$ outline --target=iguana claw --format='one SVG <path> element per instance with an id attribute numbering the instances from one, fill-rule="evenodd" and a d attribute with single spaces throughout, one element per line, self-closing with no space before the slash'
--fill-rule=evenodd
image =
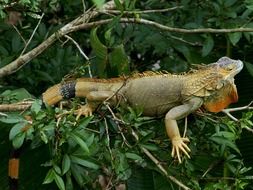
<path id="1" fill-rule="evenodd" d="M 83 106 L 79 106 L 81 107 L 75 112 L 77 116 L 76 119 L 77 121 L 79 119 L 81 115 L 84 115 L 86 117 L 94 115 L 92 114 L 93 110 L 92 109 L 89 105 L 90 104 L 87 104 Z"/>
<path id="2" fill-rule="evenodd" d="M 189 139 L 187 138 L 183 138 L 179 137 L 179 138 L 177 137 L 172 140 L 172 144 L 173 146 L 171 156 L 173 157 L 177 157 L 179 161 L 180 164 L 182 162 L 181 159 L 180 151 L 184 153 L 188 158 L 190 158 L 189 154 L 187 153 L 191 151 L 189 147 L 185 144 L 185 142 L 189 142 Z"/>

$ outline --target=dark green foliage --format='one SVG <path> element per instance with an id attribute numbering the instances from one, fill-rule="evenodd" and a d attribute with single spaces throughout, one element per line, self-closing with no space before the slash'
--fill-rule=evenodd
<path id="1" fill-rule="evenodd" d="M 23 113 L 5 113 L 9 116 L 0 116 L 1 126 L 1 157 L 0 184 L 2 189 L 7 189 L 7 156 L 12 144 L 15 148 L 23 147 L 24 151 L 21 158 L 20 189 L 101 189 L 101 185 L 112 189 L 121 184 L 125 184 L 129 190 L 153 189 L 158 190 L 179 189 L 178 185 L 166 178 L 155 163 L 142 151 L 144 147 L 158 160 L 168 173 L 190 188 L 207 190 L 220 189 L 252 189 L 252 133 L 245 133 L 244 128 L 252 128 L 252 111 L 245 111 L 236 115 L 240 119 L 237 123 L 220 114 L 204 115 L 196 115 L 188 117 L 187 135 L 190 139 L 191 159 L 183 158 L 183 163 L 179 165 L 170 155 L 171 144 L 165 133 L 163 118 L 153 118 L 143 117 L 140 110 L 117 108 L 112 111 L 118 119 L 114 118 L 110 110 L 103 106 L 93 117 L 83 118 L 77 121 L 74 112 L 81 100 L 73 100 L 67 108 L 50 107 L 42 108 L 39 97 L 44 90 L 55 83 L 72 78 L 89 76 L 89 66 L 94 77 L 108 78 L 131 73 L 136 71 L 155 70 L 167 70 L 171 72 L 185 72 L 194 64 L 213 62 L 225 55 L 245 62 L 245 69 L 236 79 L 240 100 L 238 106 L 252 101 L 252 50 L 252 32 L 242 33 L 213 34 L 209 33 L 188 34 L 177 32 L 166 32 L 154 27 L 138 24 L 123 24 L 119 22 L 121 17 L 138 19 L 143 18 L 171 27 L 188 29 L 211 28 L 221 29 L 226 28 L 252 27 L 253 1 L 219 0 L 215 1 L 203 0 L 162 1 L 156 0 L 140 1 L 126 0 L 122 5 L 119 0 L 114 0 L 118 14 L 102 14 L 91 21 L 113 18 L 109 24 L 94 27 L 90 30 L 82 30 L 69 34 L 80 46 L 89 59 L 87 60 L 81 55 L 75 44 L 65 38 L 61 38 L 44 52 L 13 74 L 1 79 L 0 94 L 1 105 L 33 98 L 37 99 L 30 109 Z M 15 1 L 5 0 L 0 3 L 0 69 L 19 57 L 25 46 L 22 38 L 28 41 L 38 22 L 38 16 L 44 13 L 45 15 L 27 48 L 26 53 L 36 47 L 60 28 L 92 7 L 100 8 L 107 1 L 101 0 L 79 1 L 61 0 L 33 1 L 25 0 Z M 175 10 L 145 14 L 139 11 L 145 10 L 171 8 L 178 6 Z M 9 24 L 12 11 L 19 13 L 14 24 L 16 29 Z M 32 124 L 23 117 L 29 114 L 32 118 Z M 183 134 L 184 121 L 179 121 L 181 132 Z M 139 140 L 133 135 L 133 131 L 138 135 Z"/>

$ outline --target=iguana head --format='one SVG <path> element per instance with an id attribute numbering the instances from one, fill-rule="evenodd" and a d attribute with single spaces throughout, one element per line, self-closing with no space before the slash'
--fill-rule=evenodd
<path id="1" fill-rule="evenodd" d="M 237 102 L 238 98 L 236 87 L 234 83 L 234 79 L 235 75 L 241 71 L 243 67 L 243 63 L 239 60 L 234 60 L 227 57 L 221 57 L 217 62 L 207 65 L 187 76 L 185 82 L 182 92 L 182 95 L 186 98 L 184 99 L 189 99 L 193 97 L 202 97 L 204 101 L 204 107 L 209 111 L 214 112 L 218 112 L 225 108 L 232 103 Z"/>
<path id="2" fill-rule="evenodd" d="M 216 87 L 212 90 L 209 96 L 205 98 L 204 107 L 209 111 L 214 112 L 218 112 L 227 107 L 229 104 L 234 103 L 238 101 L 238 96 L 236 86 L 234 83 L 234 79 L 235 75 L 239 73 L 242 69 L 243 67 L 243 63 L 239 60 L 234 60 L 227 57 L 221 57 L 217 62 L 212 64 L 217 72 L 217 80 L 213 79 L 215 81 L 213 85 Z"/>
<path id="3" fill-rule="evenodd" d="M 217 72 L 218 70 L 219 74 L 223 75 L 224 79 L 223 77 L 224 80 L 229 80 L 233 79 L 235 75 L 239 73 L 242 69 L 243 68 L 243 64 L 242 61 L 238 60 L 234 60 L 227 57 L 221 57 L 217 62 L 212 64 L 212 65 L 217 67 Z"/>

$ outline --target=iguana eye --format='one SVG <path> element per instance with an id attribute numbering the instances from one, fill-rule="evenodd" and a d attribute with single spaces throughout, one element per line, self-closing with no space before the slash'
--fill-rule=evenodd
<path id="1" fill-rule="evenodd" d="M 234 65 L 233 64 L 229 64 L 228 66 L 227 64 L 227 70 L 231 71 L 232 70 L 234 69 Z"/>

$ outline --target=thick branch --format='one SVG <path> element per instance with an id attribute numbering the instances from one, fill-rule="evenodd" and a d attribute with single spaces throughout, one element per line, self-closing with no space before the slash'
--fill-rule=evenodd
<path id="1" fill-rule="evenodd" d="M 31 107 L 31 106 L 33 102 L 31 101 L 24 102 L 26 101 L 17 103 L 9 104 L 0 104 L 0 112 L 9 112 L 22 111 L 26 110 Z"/>

